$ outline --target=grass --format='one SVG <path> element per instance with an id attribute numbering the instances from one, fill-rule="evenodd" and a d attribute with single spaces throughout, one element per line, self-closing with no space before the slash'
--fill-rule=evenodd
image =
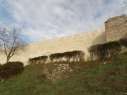
<path id="1" fill-rule="evenodd" d="M 68 75 L 69 77 L 65 79 L 59 80 L 53 83 L 45 78 L 45 76 L 43 76 L 42 71 L 43 65 L 31 65 L 27 66 L 22 74 L 14 77 L 6 81 L 1 81 L 0 84 L 0 95 L 127 95 L 127 54 L 123 54 L 121 55 L 113 60 L 112 59 L 112 64 L 99 64 L 96 62 L 92 62 L 86 63 L 75 66 L 72 65 L 72 67 L 76 70 Z"/>

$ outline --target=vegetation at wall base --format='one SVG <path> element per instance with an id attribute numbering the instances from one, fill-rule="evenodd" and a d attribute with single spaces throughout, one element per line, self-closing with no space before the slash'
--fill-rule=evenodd
<path id="1" fill-rule="evenodd" d="M 96 61 L 89 62 L 82 64 L 78 64 L 72 68 L 76 70 L 66 75 L 70 76 L 65 79 L 58 80 L 54 82 L 50 82 L 52 81 L 46 79 L 45 75 L 43 75 L 42 71 L 43 65 L 41 64 L 29 65 L 25 67 L 24 72 L 20 74 L 5 81 L 1 81 L 0 84 L 0 95 L 126 95 L 127 93 L 127 53 L 124 53 L 115 58 L 112 59 L 110 64 L 103 64 L 99 63 Z"/>
<path id="2" fill-rule="evenodd" d="M 11 62 L 5 63 L 5 64 L 0 66 L 0 80 L 6 80 L 12 77 L 22 73 L 24 69 L 24 66 L 22 62 L 15 61 L 17 62 Z"/>

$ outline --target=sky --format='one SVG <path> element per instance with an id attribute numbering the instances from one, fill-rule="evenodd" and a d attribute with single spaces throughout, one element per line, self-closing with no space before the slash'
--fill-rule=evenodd
<path id="1" fill-rule="evenodd" d="M 35 41 L 57 37 L 61 37 L 71 35 L 76 33 L 85 32 L 89 32 L 94 31 L 104 26 L 104 22 L 109 18 L 115 16 L 121 15 L 127 13 L 124 0 L 0 0 L 0 25 L 3 26 L 14 26 L 21 29 L 22 34 L 24 35 L 25 39 L 31 41 Z"/>

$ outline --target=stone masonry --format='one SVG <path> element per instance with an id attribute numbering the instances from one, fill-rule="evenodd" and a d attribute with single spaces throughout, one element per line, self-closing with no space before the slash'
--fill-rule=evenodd
<path id="1" fill-rule="evenodd" d="M 121 15 L 123 16 L 119 16 L 113 17 L 109 19 L 105 22 L 105 27 L 106 39 L 108 42 L 111 41 L 119 40 L 120 39 L 127 36 L 127 16 L 125 15 Z"/>

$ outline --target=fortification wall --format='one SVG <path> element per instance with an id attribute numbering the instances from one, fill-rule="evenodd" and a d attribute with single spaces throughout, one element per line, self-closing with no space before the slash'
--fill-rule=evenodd
<path id="1" fill-rule="evenodd" d="M 65 37 L 54 39 L 44 41 L 36 42 L 38 43 L 33 43 L 27 46 L 24 51 L 20 51 L 10 60 L 15 61 L 21 61 L 25 63 L 25 65 L 29 63 L 28 62 L 29 58 L 32 58 L 44 55 L 49 55 L 53 53 L 60 53 L 68 51 L 79 50 L 83 51 L 85 54 L 85 60 L 89 59 L 89 55 L 88 48 L 93 45 L 107 42 L 108 41 L 112 41 L 117 40 L 125 36 L 127 36 L 127 16 L 119 16 L 108 19 L 105 23 L 105 33 L 103 29 L 97 30 L 99 31 L 91 32 L 86 32 L 78 34 L 71 36 Z M 2 53 L 0 56 L 0 63 L 4 63 L 2 62 L 5 61 L 5 58 Z"/>
<path id="2" fill-rule="evenodd" d="M 113 17 L 109 19 L 105 22 L 105 27 L 106 37 L 107 41 L 112 41 L 119 40 L 119 39 L 124 37 L 127 36 L 127 16 L 125 15 L 121 15 L 123 16 L 119 16 Z"/>
<path id="3" fill-rule="evenodd" d="M 29 63 L 28 62 L 29 58 L 32 58 L 44 55 L 49 55 L 53 53 L 62 53 L 67 51 L 80 50 L 84 52 L 85 54 L 85 60 L 87 60 L 89 56 L 88 48 L 92 45 L 94 44 L 103 43 L 105 42 L 105 35 L 103 31 L 104 30 L 97 30 L 99 31 L 91 32 L 85 32 L 66 37 L 58 38 L 50 40 L 42 41 L 34 43 L 32 43 L 26 47 L 23 51 L 20 51 L 15 55 L 14 56 L 11 60 L 12 61 L 21 61 L 25 63 L 25 65 Z M 5 60 L 5 58 L 2 53 L 0 56 L 0 63 L 3 63 Z"/>

